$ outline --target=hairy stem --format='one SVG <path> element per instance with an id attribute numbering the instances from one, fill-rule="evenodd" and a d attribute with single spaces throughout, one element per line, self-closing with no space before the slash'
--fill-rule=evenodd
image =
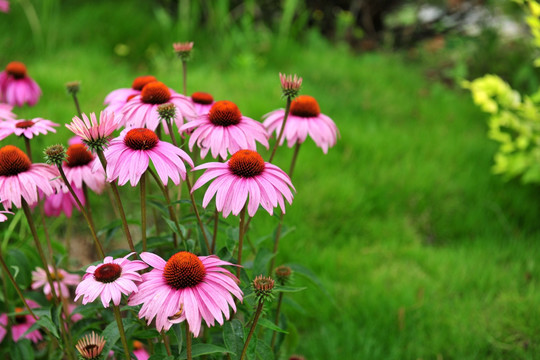
<path id="1" fill-rule="evenodd" d="M 264 302 L 263 299 L 260 299 L 258 304 L 254 318 L 247 338 L 242 351 L 241 355 L 240 360 L 243 360 L 246 354 L 249 343 L 253 334 L 263 307 Z"/>

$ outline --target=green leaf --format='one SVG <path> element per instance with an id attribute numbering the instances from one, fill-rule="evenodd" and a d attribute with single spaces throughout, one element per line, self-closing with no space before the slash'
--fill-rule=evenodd
<path id="1" fill-rule="evenodd" d="M 112 348 L 120 338 L 119 330 L 116 321 L 113 321 L 106 327 L 102 334 L 106 341 L 103 351 L 104 354 L 108 354 Z M 135 324 L 127 319 L 123 319 L 123 323 L 124 331 L 126 332 Z"/>
<path id="2" fill-rule="evenodd" d="M 258 340 L 255 349 L 256 358 L 262 360 L 274 360 L 274 354 L 271 348 L 268 344 L 261 340 Z"/>
<path id="3" fill-rule="evenodd" d="M 34 360 L 35 356 L 32 344 L 31 344 L 30 340 L 26 339 L 21 339 L 23 340 L 18 341 L 13 348 L 12 358 L 15 359 Z"/>
<path id="4" fill-rule="evenodd" d="M 181 323 L 179 323 L 177 324 L 172 326 L 173 330 L 177 340 L 178 346 L 178 351 L 179 355 L 182 351 L 183 341 L 183 334 L 182 330 Z"/>
<path id="5" fill-rule="evenodd" d="M 278 326 L 268 319 L 262 318 L 260 320 L 259 318 L 257 325 L 259 325 L 267 328 L 271 330 L 286 334 L 288 334 L 288 332 Z"/>
<path id="6" fill-rule="evenodd" d="M 244 329 L 242 323 L 237 319 L 232 319 L 234 320 L 225 323 L 223 327 L 223 337 L 226 348 L 236 356 L 232 357 L 237 360 L 241 354 L 244 342 Z"/>
<path id="7" fill-rule="evenodd" d="M 260 275 L 266 275 L 268 270 L 268 265 L 270 261 L 275 255 L 273 252 L 266 248 L 262 248 L 258 251 L 253 264 L 253 277 Z"/>
<path id="8" fill-rule="evenodd" d="M 42 316 L 25 332 L 24 336 L 25 336 L 31 332 L 36 330 L 41 327 L 42 328 L 49 330 L 52 335 L 58 339 L 60 339 L 59 333 L 57 327 L 51 319 L 51 318 L 46 316 Z"/>
<path id="9" fill-rule="evenodd" d="M 276 286 L 274 289 L 274 291 L 278 292 L 289 293 L 299 292 L 304 290 L 308 288 L 304 287 L 299 287 L 281 286 Z"/>
<path id="10" fill-rule="evenodd" d="M 159 354 L 155 354 L 151 356 L 150 356 L 148 360 L 173 360 L 176 358 L 172 355 L 168 356 L 167 355 Z"/>
<path id="11" fill-rule="evenodd" d="M 167 217 L 163 216 L 162 217 L 165 221 L 169 227 L 171 231 L 182 236 L 187 236 L 187 230 L 184 225 L 179 224 L 179 230 L 175 222 Z"/>
<path id="12" fill-rule="evenodd" d="M 334 305 L 334 301 L 330 294 L 319 279 L 318 278 L 313 272 L 299 264 L 287 264 L 295 273 L 304 277 L 317 286 L 324 294 L 330 302 L 331 301 Z"/>
<path id="13" fill-rule="evenodd" d="M 192 346 L 192 357 L 196 357 L 204 355 L 214 354 L 219 353 L 219 354 L 230 353 L 230 351 L 223 347 L 211 344 L 204 344 L 200 343 L 202 344 L 196 344 Z M 187 354 L 185 350 L 181 353 L 179 359 L 187 359 Z"/>

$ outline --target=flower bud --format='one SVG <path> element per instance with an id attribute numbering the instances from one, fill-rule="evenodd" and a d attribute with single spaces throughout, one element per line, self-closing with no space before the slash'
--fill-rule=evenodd
<path id="1" fill-rule="evenodd" d="M 252 285 L 254 291 L 256 296 L 259 301 L 270 301 L 273 299 L 274 295 L 273 296 L 274 280 L 270 277 L 266 277 L 259 275 L 253 280 Z"/>
<path id="2" fill-rule="evenodd" d="M 45 156 L 45 160 L 47 164 L 58 166 L 61 166 L 63 161 L 65 161 L 67 157 L 66 152 L 64 146 L 60 144 L 55 144 L 57 145 L 48 146 L 50 147 L 46 148 L 44 152 Z"/>

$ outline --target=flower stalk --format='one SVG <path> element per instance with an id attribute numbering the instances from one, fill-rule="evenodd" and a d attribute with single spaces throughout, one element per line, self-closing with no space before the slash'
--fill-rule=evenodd
<path id="1" fill-rule="evenodd" d="M 146 206 L 146 170 L 142 175 L 140 181 L 140 188 L 141 210 L 141 221 L 142 243 L 142 248 L 145 252 L 147 247 L 146 241 L 147 243 L 146 229 L 147 225 Z"/>
<path id="2" fill-rule="evenodd" d="M 130 360 L 131 358 L 127 341 L 122 321 L 122 319 L 119 307 L 115 305 L 113 305 L 113 309 L 115 317 L 119 331 L 121 340 L 124 350 L 126 360 Z"/>
<path id="3" fill-rule="evenodd" d="M 244 360 L 248 347 L 250 341 L 256 327 L 258 320 L 263 308 L 264 302 L 263 298 L 260 298 L 258 304 L 254 317 L 249 333 L 243 348 L 241 355 L 240 360 Z"/>
<path id="4" fill-rule="evenodd" d="M 240 278 L 242 259 L 243 241 L 245 233 L 245 228 L 246 228 L 245 224 L 246 206 L 244 206 L 241 211 L 239 215 L 239 240 L 238 249 L 237 264 L 239 265 L 236 270 L 236 274 L 238 278 Z"/>

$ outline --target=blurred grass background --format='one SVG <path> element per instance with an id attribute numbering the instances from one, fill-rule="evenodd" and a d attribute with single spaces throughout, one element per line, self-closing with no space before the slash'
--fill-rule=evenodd
<path id="1" fill-rule="evenodd" d="M 129 87 L 135 76 L 153 74 L 173 88 L 181 89 L 181 66 L 172 51 L 172 42 L 194 40 L 196 49 L 189 67 L 188 92 L 209 91 L 217 98 L 235 101 L 245 115 L 256 118 L 285 104 L 280 98 L 278 72 L 297 73 L 304 78 L 302 93 L 317 97 L 322 112 L 333 118 L 342 133 L 337 145 L 326 155 L 309 140 L 302 147 L 293 180 L 298 191 L 284 221 L 295 230 L 282 239 L 278 262 L 299 264 L 318 276 L 323 287 L 296 275 L 296 284 L 308 286 L 306 291 L 292 295 L 284 307 L 292 323 L 284 357 L 296 352 L 310 359 L 536 359 L 540 350 L 540 223 L 539 188 L 497 178 L 490 173 L 495 145 L 486 138 L 485 116 L 471 103 L 470 95 L 429 75 L 439 54 L 419 59 L 417 52 L 380 50 L 375 52 L 356 52 L 341 38 L 324 38 L 317 28 L 307 28 L 301 14 L 307 11 L 299 2 L 283 1 L 281 14 L 272 28 L 255 21 L 256 1 L 248 1 L 235 13 L 227 1 L 201 2 L 180 1 L 179 20 L 167 10 L 173 2 L 162 5 L 145 1 L 61 1 L 13 1 L 10 14 L 0 14 L 0 67 L 14 60 L 26 62 L 31 76 L 42 86 L 43 96 L 36 107 L 16 109 L 21 118 L 43 117 L 62 124 L 69 122 L 76 112 L 63 84 L 75 80 L 81 81 L 80 101 L 84 112 L 100 111 L 105 95 L 116 88 Z M 277 219 L 260 212 L 254 221 L 252 238 L 268 233 L 277 225 Z M 40 148 L 71 136 L 62 125 L 56 136 L 38 137 L 33 154 L 38 157 Z M 287 169 L 293 151 L 281 147 L 275 163 Z M 27 19 L 33 4 L 41 31 Z M 198 23 L 196 14 L 205 14 L 210 21 Z M 74 232 L 85 237 L 86 227 Z M 456 47 L 454 53 L 471 49 Z M 137 207 L 130 216 L 138 219 Z M 108 219 L 97 219 L 103 227 Z"/>

